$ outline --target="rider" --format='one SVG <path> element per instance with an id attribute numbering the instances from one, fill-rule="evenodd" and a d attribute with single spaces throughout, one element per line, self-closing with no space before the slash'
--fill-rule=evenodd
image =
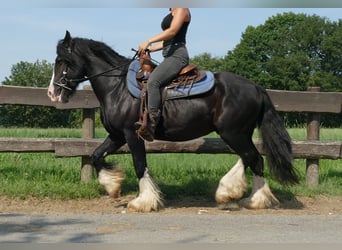
<path id="1" fill-rule="evenodd" d="M 147 50 L 151 52 L 162 50 L 162 54 L 164 59 L 154 70 L 149 77 L 147 84 L 148 102 L 148 118 L 147 129 L 140 131 L 139 135 L 148 141 L 153 141 L 154 137 L 154 133 L 160 119 L 162 109 L 160 88 L 164 86 L 172 80 L 180 72 L 182 68 L 189 64 L 189 58 L 186 46 L 186 35 L 189 24 L 191 20 L 191 15 L 188 8 L 170 8 L 170 13 L 164 17 L 161 24 L 162 32 L 140 44 L 138 50 L 138 54 L 141 55 Z"/>

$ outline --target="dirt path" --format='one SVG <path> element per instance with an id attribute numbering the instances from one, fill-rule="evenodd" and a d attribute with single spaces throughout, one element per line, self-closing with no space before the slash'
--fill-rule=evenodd
<path id="1" fill-rule="evenodd" d="M 298 196 L 289 201 L 282 201 L 281 207 L 273 209 L 249 210 L 239 207 L 235 203 L 224 209 L 219 209 L 214 201 L 210 200 L 206 200 L 199 197 L 187 197 L 177 200 L 167 201 L 165 208 L 160 211 L 161 214 L 222 214 L 226 213 L 243 214 L 273 214 L 296 215 L 323 215 L 342 214 L 342 196 L 332 197 L 320 196 L 313 198 Z M 131 196 L 125 196 L 118 199 L 112 199 L 106 196 L 100 198 L 88 200 L 58 200 L 30 198 L 24 200 L 17 198 L 6 197 L 2 196 L 0 199 L 0 213 L 21 213 L 44 214 L 108 214 L 126 213 L 126 206 L 129 201 L 135 197 Z"/>

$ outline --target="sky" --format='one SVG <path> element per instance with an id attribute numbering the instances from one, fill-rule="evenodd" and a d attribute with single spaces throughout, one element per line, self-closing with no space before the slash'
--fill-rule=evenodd
<path id="1" fill-rule="evenodd" d="M 32 7 L 19 5 L 5 4 L 0 9 L 0 27 L 1 33 L 0 56 L 0 82 L 10 76 L 12 66 L 22 61 L 33 63 L 44 60 L 53 63 L 56 55 L 56 46 L 58 41 L 64 37 L 66 30 L 70 31 L 72 36 L 87 38 L 104 42 L 121 55 L 129 57 L 133 56 L 132 48 L 137 48 L 140 43 L 161 32 L 160 23 L 162 19 L 168 12 L 168 8 L 133 8 L 99 5 L 101 8 L 90 6 L 84 7 L 80 4 L 70 6 L 66 5 L 57 6 L 42 5 L 50 1 L 46 0 Z M 221 7 L 199 8 L 190 8 L 192 16 L 192 21 L 189 27 L 187 39 L 187 46 L 191 57 L 205 53 L 209 53 L 213 56 L 221 57 L 226 55 L 227 51 L 232 50 L 239 43 L 242 34 L 249 25 L 254 26 L 264 24 L 267 19 L 277 14 L 286 12 L 303 13 L 310 15 L 315 14 L 333 21 L 337 21 L 342 18 L 342 8 L 259 8 Z M 162 60 L 160 52 L 155 52 L 152 57 L 157 60 Z M 106 0 L 97 0 L 102 2 Z"/>

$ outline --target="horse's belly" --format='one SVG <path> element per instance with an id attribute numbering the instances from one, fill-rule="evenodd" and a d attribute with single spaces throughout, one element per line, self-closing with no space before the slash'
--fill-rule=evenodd
<path id="1" fill-rule="evenodd" d="M 214 131 L 213 125 L 203 120 L 200 122 L 191 122 L 185 123 L 181 121 L 178 123 L 172 123 L 166 124 L 166 126 L 163 125 L 158 127 L 156 131 L 156 139 L 160 140 L 173 141 L 184 141 L 193 139 L 201 137 L 206 135 Z"/>

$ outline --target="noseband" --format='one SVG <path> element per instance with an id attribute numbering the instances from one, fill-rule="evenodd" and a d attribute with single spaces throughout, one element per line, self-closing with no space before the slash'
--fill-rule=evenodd
<path id="1" fill-rule="evenodd" d="M 67 71 L 63 71 L 63 75 L 62 76 L 59 80 L 58 82 L 54 81 L 54 84 L 62 88 L 67 90 L 71 91 L 73 90 L 69 87 L 67 85 L 68 82 L 72 82 L 73 81 L 72 79 L 68 79 L 67 76 Z"/>

